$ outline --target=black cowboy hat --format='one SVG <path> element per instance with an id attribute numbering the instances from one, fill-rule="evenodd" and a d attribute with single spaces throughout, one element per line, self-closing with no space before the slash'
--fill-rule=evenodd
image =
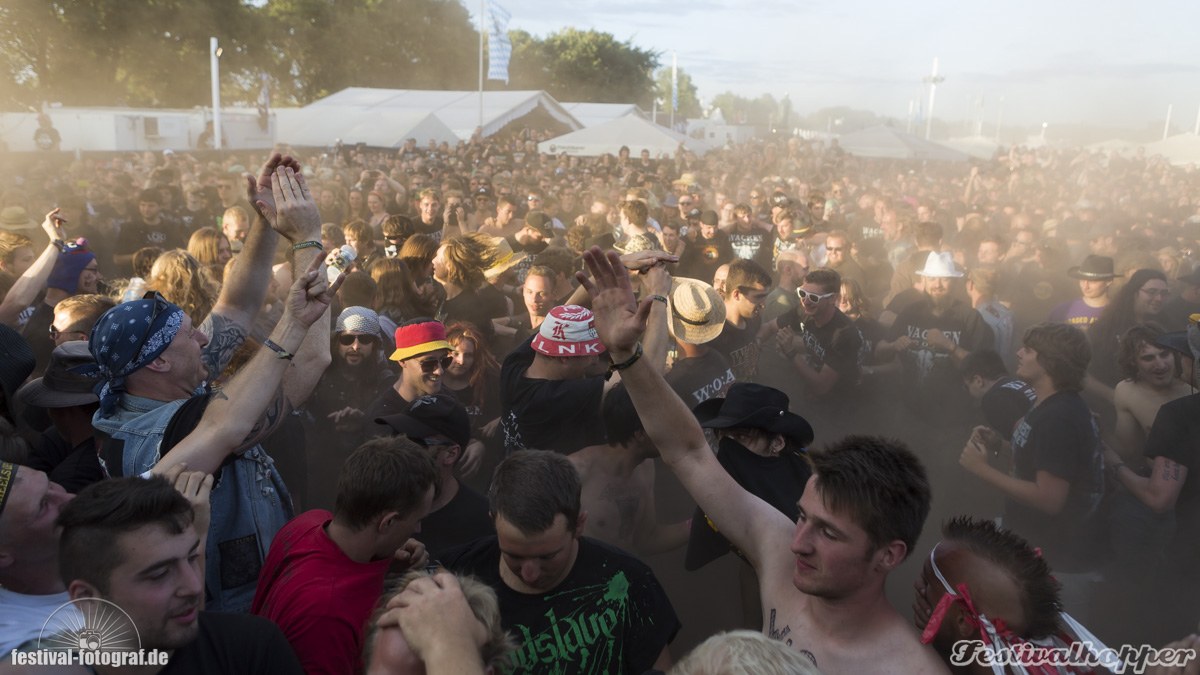
<path id="1" fill-rule="evenodd" d="M 1068 271 L 1068 276 L 1076 279 L 1087 280 L 1111 280 L 1115 278 L 1113 258 L 1105 256 L 1088 255 L 1084 260 L 1082 265 L 1071 267 Z"/>
<path id="2" fill-rule="evenodd" d="M 697 405 L 693 410 L 702 427 L 714 429 L 733 428 L 755 428 L 782 435 L 802 446 L 810 445 L 814 437 L 813 429 L 806 419 L 789 411 L 789 397 L 777 389 L 754 383 L 734 383 L 725 398 L 712 398 Z"/>

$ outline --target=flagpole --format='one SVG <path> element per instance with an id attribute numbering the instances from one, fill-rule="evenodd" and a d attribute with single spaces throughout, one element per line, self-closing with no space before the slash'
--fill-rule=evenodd
<path id="1" fill-rule="evenodd" d="M 479 31 L 479 52 L 478 56 L 479 70 L 479 103 L 478 126 L 482 137 L 483 117 L 483 109 L 484 73 L 483 69 L 484 29 L 484 19 L 486 0 L 480 0 Z"/>

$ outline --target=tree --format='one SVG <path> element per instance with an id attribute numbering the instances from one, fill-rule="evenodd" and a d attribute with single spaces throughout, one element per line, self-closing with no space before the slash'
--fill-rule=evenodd
<path id="1" fill-rule="evenodd" d="M 677 69 L 677 75 L 678 105 L 676 109 L 676 120 L 701 117 L 702 111 L 696 88 L 690 76 L 682 69 Z M 665 111 L 668 116 L 671 110 L 672 94 L 672 69 L 668 65 L 656 71 L 656 96 L 660 102 L 660 113 Z"/>
<path id="2" fill-rule="evenodd" d="M 762 94 L 756 99 L 749 99 L 736 95 L 731 92 L 725 92 L 713 98 L 713 107 L 720 109 L 726 122 L 730 124 L 739 124 L 767 128 L 771 127 L 781 122 L 783 115 L 780 106 L 771 94 Z"/>
<path id="3" fill-rule="evenodd" d="M 0 8 L 0 53 L 7 65 L 0 71 L 12 86 L 5 105 L 37 108 L 43 100 L 76 105 L 134 105 L 188 107 L 205 102 L 209 95 L 207 85 L 209 35 L 222 35 L 226 56 L 221 65 L 231 73 L 253 67 L 255 18 L 252 9 L 239 0 L 157 0 L 153 2 L 130 2 L 126 0 L 6 0 Z"/>
<path id="4" fill-rule="evenodd" d="M 262 9 L 272 28 L 272 69 L 286 99 L 302 105 L 350 86 L 421 89 L 461 89 L 474 87 L 478 76 L 478 35 L 463 4 L 449 0 L 272 0 Z"/>
<path id="5" fill-rule="evenodd" d="M 585 31 L 568 28 L 541 39 L 519 30 L 509 32 L 513 48 L 510 64 L 510 88 L 515 89 L 543 89 L 560 101 L 631 103 L 649 107 L 654 97 L 654 84 L 651 74 L 658 63 L 658 53 L 634 47 L 629 41 L 619 42 L 610 34 L 593 30 Z"/>

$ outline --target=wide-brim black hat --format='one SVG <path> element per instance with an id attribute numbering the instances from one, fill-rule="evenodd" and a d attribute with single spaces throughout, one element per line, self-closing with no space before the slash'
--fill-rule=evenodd
<path id="1" fill-rule="evenodd" d="M 714 429 L 733 428 L 755 428 L 782 435 L 802 446 L 810 445 L 815 435 L 809 422 L 799 415 L 790 412 L 788 396 L 777 389 L 754 383 L 734 383 L 725 398 L 712 398 L 696 406 L 693 410 L 702 427 Z"/>
<path id="2" fill-rule="evenodd" d="M 16 399 L 25 405 L 46 408 L 63 408 L 86 405 L 98 402 L 99 398 L 93 390 L 97 380 L 74 372 L 74 368 L 96 364 L 86 341 L 70 341 L 54 349 L 44 375 L 25 384 L 15 394 Z"/>
<path id="3" fill-rule="evenodd" d="M 1093 255 L 1089 255 L 1084 260 L 1082 265 L 1069 268 L 1068 275 L 1073 278 L 1083 280 L 1111 280 L 1115 278 L 1114 263 L 1112 257 Z"/>

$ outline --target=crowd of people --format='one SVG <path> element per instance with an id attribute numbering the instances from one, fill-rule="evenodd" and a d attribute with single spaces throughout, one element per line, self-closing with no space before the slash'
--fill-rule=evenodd
<path id="1" fill-rule="evenodd" d="M 830 144 L 787 137 L 666 158 L 629 150 L 590 159 L 536 153 L 541 133 L 527 129 L 449 146 L 278 148 L 255 175 L 248 156 L 172 153 L 73 160 L 43 154 L 0 167 L 0 651 L 12 670 L 53 635 L 81 648 L 90 601 L 116 604 L 146 649 L 169 650 L 171 672 L 486 673 L 847 673 L 994 672 L 984 652 L 1058 647 L 1091 658 L 1094 669 L 1119 667 L 1104 645 L 1194 645 L 1200 613 L 1200 489 L 1187 473 L 1200 454 L 1200 175 L 1145 155 L 1021 147 L 969 165 L 856 159 Z M 704 607 L 731 626 L 692 648 L 674 640 L 690 617 L 663 579 L 662 555 L 676 552 L 675 578 L 732 555 L 723 583 L 741 589 L 741 606 Z"/>

